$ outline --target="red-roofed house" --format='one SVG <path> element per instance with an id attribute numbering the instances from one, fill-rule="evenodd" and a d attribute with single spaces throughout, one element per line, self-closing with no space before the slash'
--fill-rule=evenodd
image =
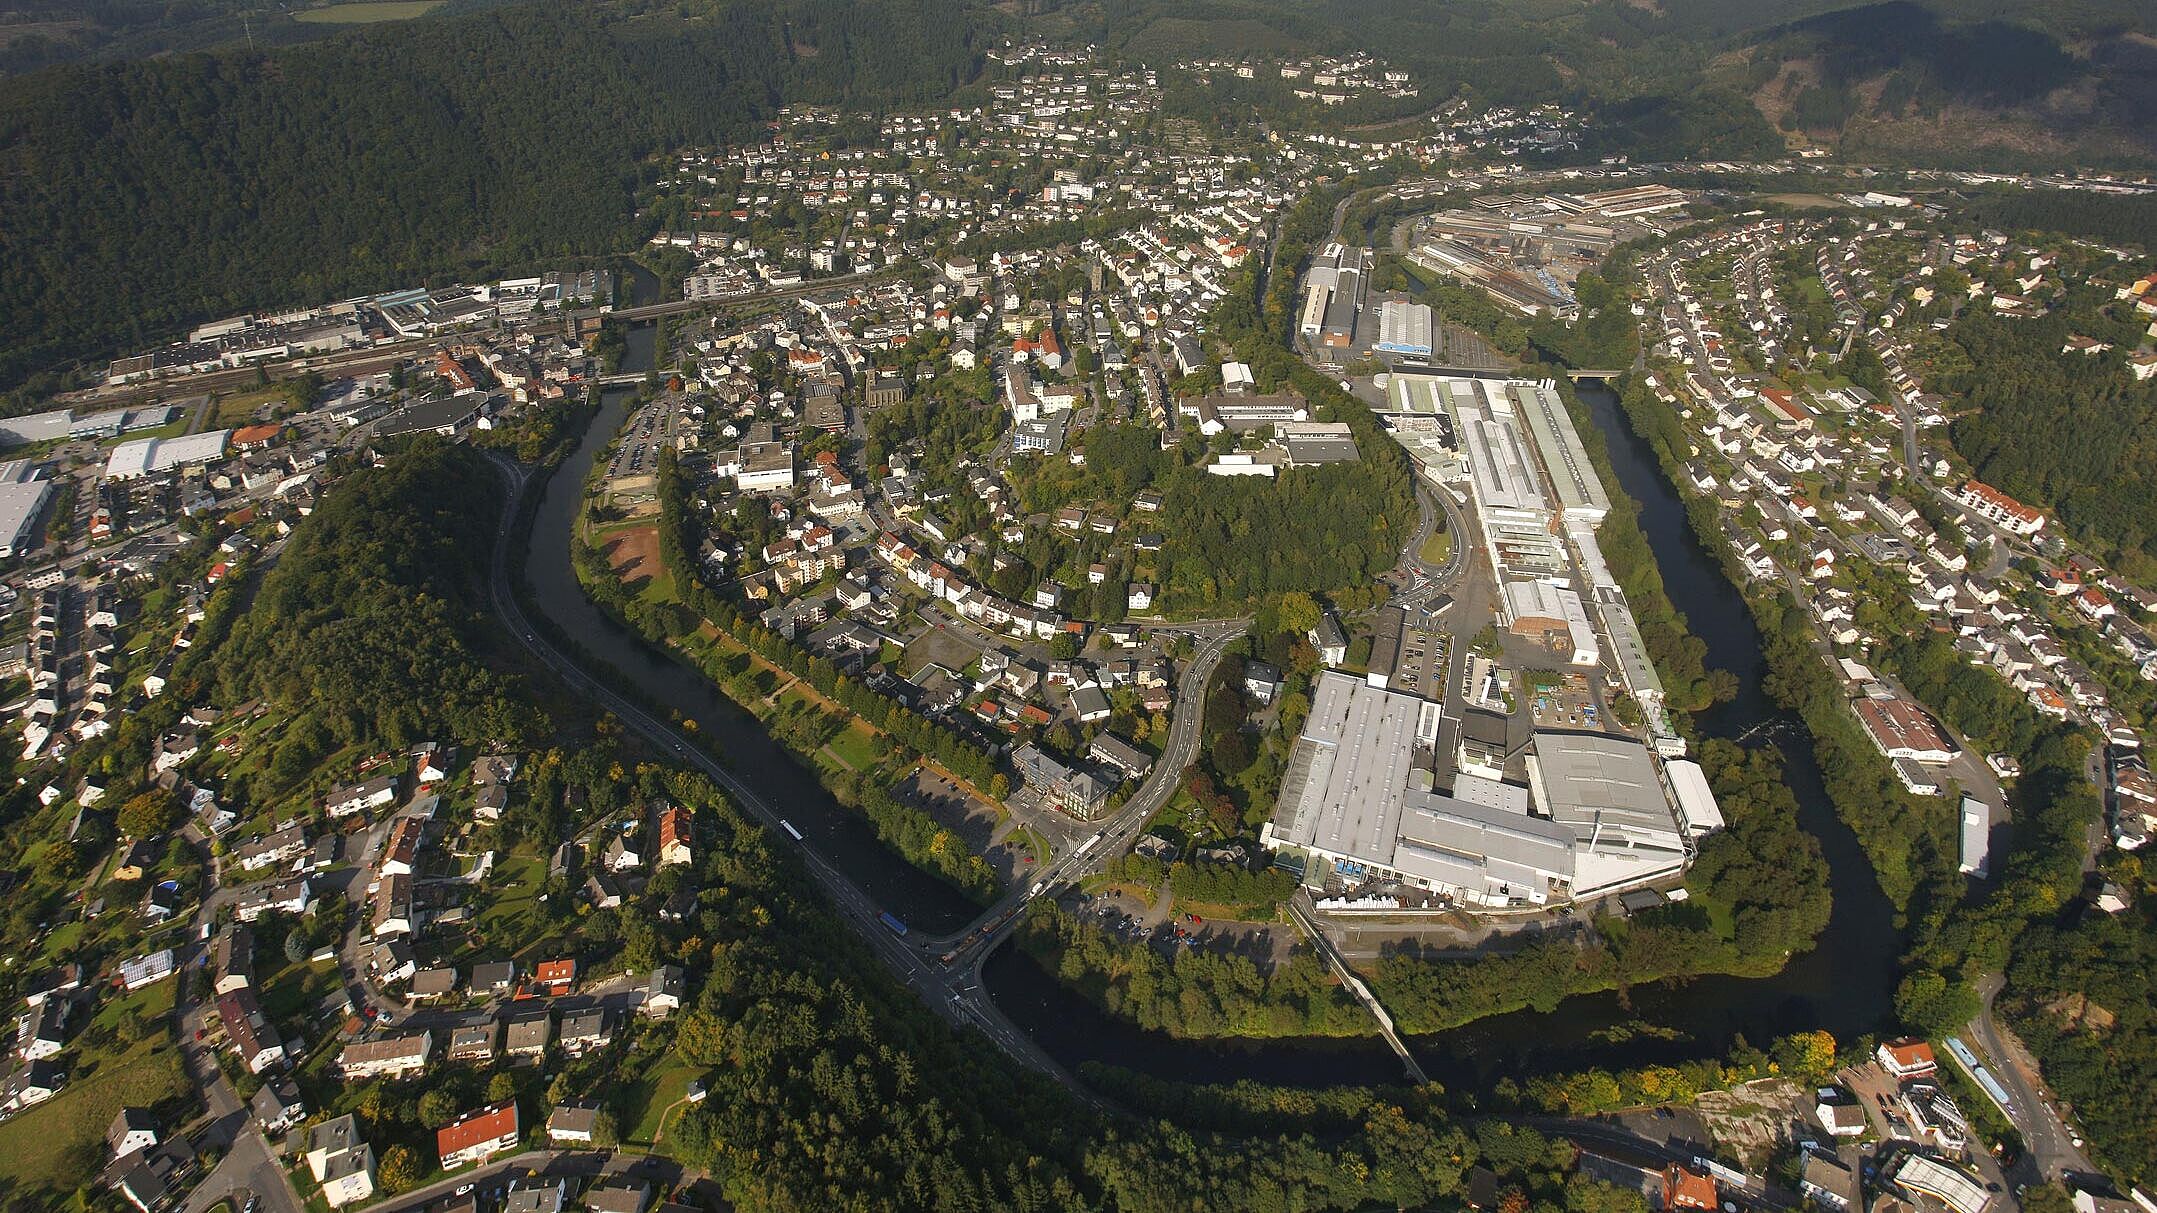
<path id="1" fill-rule="evenodd" d="M 1917 1078 L 1935 1073 L 1938 1067 L 1934 1051 L 1927 1042 L 1913 1038 L 1880 1043 L 1876 1051 L 1876 1059 L 1883 1068 L 1899 1079 Z"/>
<path id="2" fill-rule="evenodd" d="M 1680 1164 L 1673 1163 L 1666 1167 L 1663 1178 L 1663 1209 L 1668 1210 L 1701 1210 L 1712 1211 L 1718 1209 L 1718 1195 L 1713 1181 L 1709 1176 L 1691 1170 Z"/>
<path id="3" fill-rule="evenodd" d="M 536 966 L 532 980 L 539 993 L 550 996 L 567 994 L 573 989 L 577 974 L 577 961 L 573 958 L 543 961 Z"/>
<path id="4" fill-rule="evenodd" d="M 662 867 L 677 864 L 686 864 L 692 861 L 693 817 L 689 809 L 672 804 L 658 814 L 658 865 Z"/>
<path id="5" fill-rule="evenodd" d="M 274 445 L 283 433 L 284 427 L 280 422 L 242 427 L 235 430 L 230 437 L 230 443 L 236 449 L 243 451 L 258 449 Z"/>
<path id="6" fill-rule="evenodd" d="M 1996 489 L 1973 479 L 1966 482 L 1955 496 L 1962 505 L 2011 533 L 2024 536 L 2034 534 L 2045 526 L 2045 515 L 2019 502 Z"/>
<path id="7" fill-rule="evenodd" d="M 520 1132 L 517 1108 L 514 1101 L 507 1101 L 469 1113 L 438 1131 L 437 1140 L 441 1166 L 445 1170 L 453 1170 L 464 1165 L 483 1161 L 497 1153 L 516 1146 Z"/>

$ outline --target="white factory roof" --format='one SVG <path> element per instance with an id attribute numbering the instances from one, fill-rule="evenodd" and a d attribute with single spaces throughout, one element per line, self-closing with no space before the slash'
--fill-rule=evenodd
<path id="1" fill-rule="evenodd" d="M 230 430 L 219 430 L 207 433 L 169 438 L 144 438 L 121 443 L 112 449 L 105 471 L 107 477 L 124 479 L 155 475 L 173 468 L 221 458 L 226 451 Z"/>
<path id="2" fill-rule="evenodd" d="M 1725 823 L 1703 770 L 1696 761 L 1677 759 L 1664 762 L 1664 771 L 1670 785 L 1680 822 L 1689 833 L 1698 836 L 1723 828 Z"/>
<path id="3" fill-rule="evenodd" d="M 1330 671 L 1320 676 L 1302 735 L 1294 748 L 1277 807 L 1275 837 L 1289 844 L 1386 864 L 1394 848 L 1403 803 L 1408 793 L 1413 751 L 1427 714 L 1434 733 L 1436 705 L 1407 694 L 1371 687 L 1361 678 Z"/>
<path id="4" fill-rule="evenodd" d="M 1681 848 L 1675 817 L 1648 750 L 1638 742 L 1617 735 L 1540 730 L 1535 733 L 1529 761 L 1530 780 L 1539 808 L 1557 822 L 1569 826 L 1584 843 L 1631 839 L 1633 844 Z"/>
<path id="5" fill-rule="evenodd" d="M 1608 512 L 1611 504 L 1600 478 L 1589 459 L 1570 414 L 1551 383 L 1529 383 L 1522 381 L 1506 385 L 1515 402 L 1517 414 L 1524 418 L 1557 495 L 1558 503 L 1567 517 L 1599 522 Z"/>

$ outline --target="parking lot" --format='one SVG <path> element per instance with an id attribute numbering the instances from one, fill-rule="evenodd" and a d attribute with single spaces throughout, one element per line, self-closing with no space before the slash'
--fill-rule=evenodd
<path id="1" fill-rule="evenodd" d="M 1584 675 L 1568 672 L 1559 676 L 1557 684 L 1531 685 L 1524 680 L 1522 691 L 1537 728 L 1600 729 L 1605 727 L 1592 688 Z"/>

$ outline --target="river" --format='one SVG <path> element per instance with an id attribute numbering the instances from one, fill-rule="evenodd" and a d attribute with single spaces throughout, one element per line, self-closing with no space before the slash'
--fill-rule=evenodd
<path id="1" fill-rule="evenodd" d="M 1691 530 L 1682 502 L 1662 475 L 1651 448 L 1633 432 L 1610 389 L 1585 383 L 1579 391 L 1607 442 L 1618 489 L 1635 499 L 1670 596 L 1707 647 L 1707 663 L 1737 675 L 1737 696 L 1695 718 L 1703 738 L 1771 740 L 1784 757 L 1785 781 L 1797 801 L 1800 826 L 1819 840 L 1830 869 L 1832 917 L 1817 946 L 1769 978 L 1703 977 L 1568 999 L 1550 1012 L 1521 1011 L 1408 1041 L 1431 1077 L 1454 1088 L 1481 1088 L 1501 1077 L 1519 1078 L 1596 1066 L 1619 1068 L 1719 1055 L 1739 1036 L 1758 1046 L 1789 1032 L 1822 1027 L 1843 1041 L 1880 1028 L 1890 1012 L 1898 946 L 1892 911 L 1851 831 L 1837 817 L 1823 787 L 1803 724 L 1766 697 L 1761 639 L 1740 594 Z M 1068 1066 L 1096 1060 L 1173 1078 L 1225 1081 L 1241 1078 L 1299 1086 L 1399 1080 L 1399 1063 L 1376 1041 L 1295 1040 L 1199 1046 L 1114 1020 L 1071 998 L 1031 959 L 1008 949 L 990 962 L 986 975 L 1004 1011 Z"/>
<path id="2" fill-rule="evenodd" d="M 715 742 L 724 760 L 876 902 L 914 926 L 939 934 L 963 927 L 978 911 L 951 887 L 896 858 L 876 837 L 864 818 L 839 806 L 815 778 L 770 738 L 759 721 L 721 694 L 706 677 L 617 623 L 591 602 L 578 585 L 571 562 L 569 538 L 583 504 L 583 487 L 599 453 L 621 429 L 637 392 L 627 387 L 608 389 L 578 448 L 548 480 L 535 514 L 525 569 L 534 605 L 570 638 L 632 680 L 646 697 L 695 722 L 700 735 Z M 624 371 L 652 370 L 654 343 L 653 321 L 633 324 L 625 335 Z M 651 303 L 658 283 L 641 267 L 626 275 L 634 304 Z"/>
<path id="3" fill-rule="evenodd" d="M 1706 977 L 1566 1000 L 1551 1012 L 1516 1012 L 1409 1042 L 1431 1077 L 1459 1090 L 1593 1065 L 1618 1068 L 1721 1054 L 1739 1035 L 1758 1045 L 1798 1029 L 1825 1028 L 1842 1041 L 1879 1028 L 1890 1011 L 1898 941 L 1891 911 L 1853 837 L 1827 802 L 1804 727 L 1765 696 L 1760 639 L 1742 599 L 1691 532 L 1681 503 L 1607 389 L 1590 384 L 1580 391 L 1608 445 L 1619 488 L 1635 499 L 1671 597 L 1707 646 L 1707 663 L 1737 675 L 1738 694 L 1696 719 L 1703 737 L 1771 739 L 1781 751 L 1802 827 L 1819 839 L 1830 868 L 1834 912 L 1818 946 L 1769 978 Z M 612 621 L 582 594 L 571 567 L 568 542 L 593 460 L 625 422 L 633 391 L 613 389 L 578 448 L 546 486 L 533 527 L 527 570 L 536 605 L 568 634 L 715 740 L 728 760 L 873 899 L 917 927 L 942 934 L 969 921 L 973 908 L 952 889 L 892 856 L 858 815 L 842 808 L 745 713 L 696 672 Z M 1069 993 L 1028 957 L 1007 946 L 986 964 L 983 977 L 1003 1012 L 1067 1067 L 1094 1060 L 1181 1081 L 1255 1081 L 1307 1087 L 1399 1081 L 1399 1063 L 1376 1038 L 1193 1042 L 1146 1031 L 1107 1016 Z M 628 332 L 624 370 L 651 370 L 654 336 L 648 321 Z M 633 303 L 651 302 L 657 283 L 640 269 L 629 274 Z"/>

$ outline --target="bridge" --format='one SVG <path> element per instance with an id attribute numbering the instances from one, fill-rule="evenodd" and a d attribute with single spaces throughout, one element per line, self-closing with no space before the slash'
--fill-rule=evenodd
<path id="1" fill-rule="evenodd" d="M 1300 892 L 1286 903 L 1294 922 L 1310 939 L 1344 986 L 1372 1015 L 1383 1038 L 1403 1063 L 1408 1075 L 1419 1085 L 1431 1081 L 1408 1049 L 1392 1019 L 1366 984 L 1347 964 L 1337 949 L 1299 902 Z"/>
<path id="2" fill-rule="evenodd" d="M 1623 370 L 1587 369 L 1566 370 L 1565 375 L 1575 382 L 1586 380 L 1608 381 L 1627 373 Z"/>

